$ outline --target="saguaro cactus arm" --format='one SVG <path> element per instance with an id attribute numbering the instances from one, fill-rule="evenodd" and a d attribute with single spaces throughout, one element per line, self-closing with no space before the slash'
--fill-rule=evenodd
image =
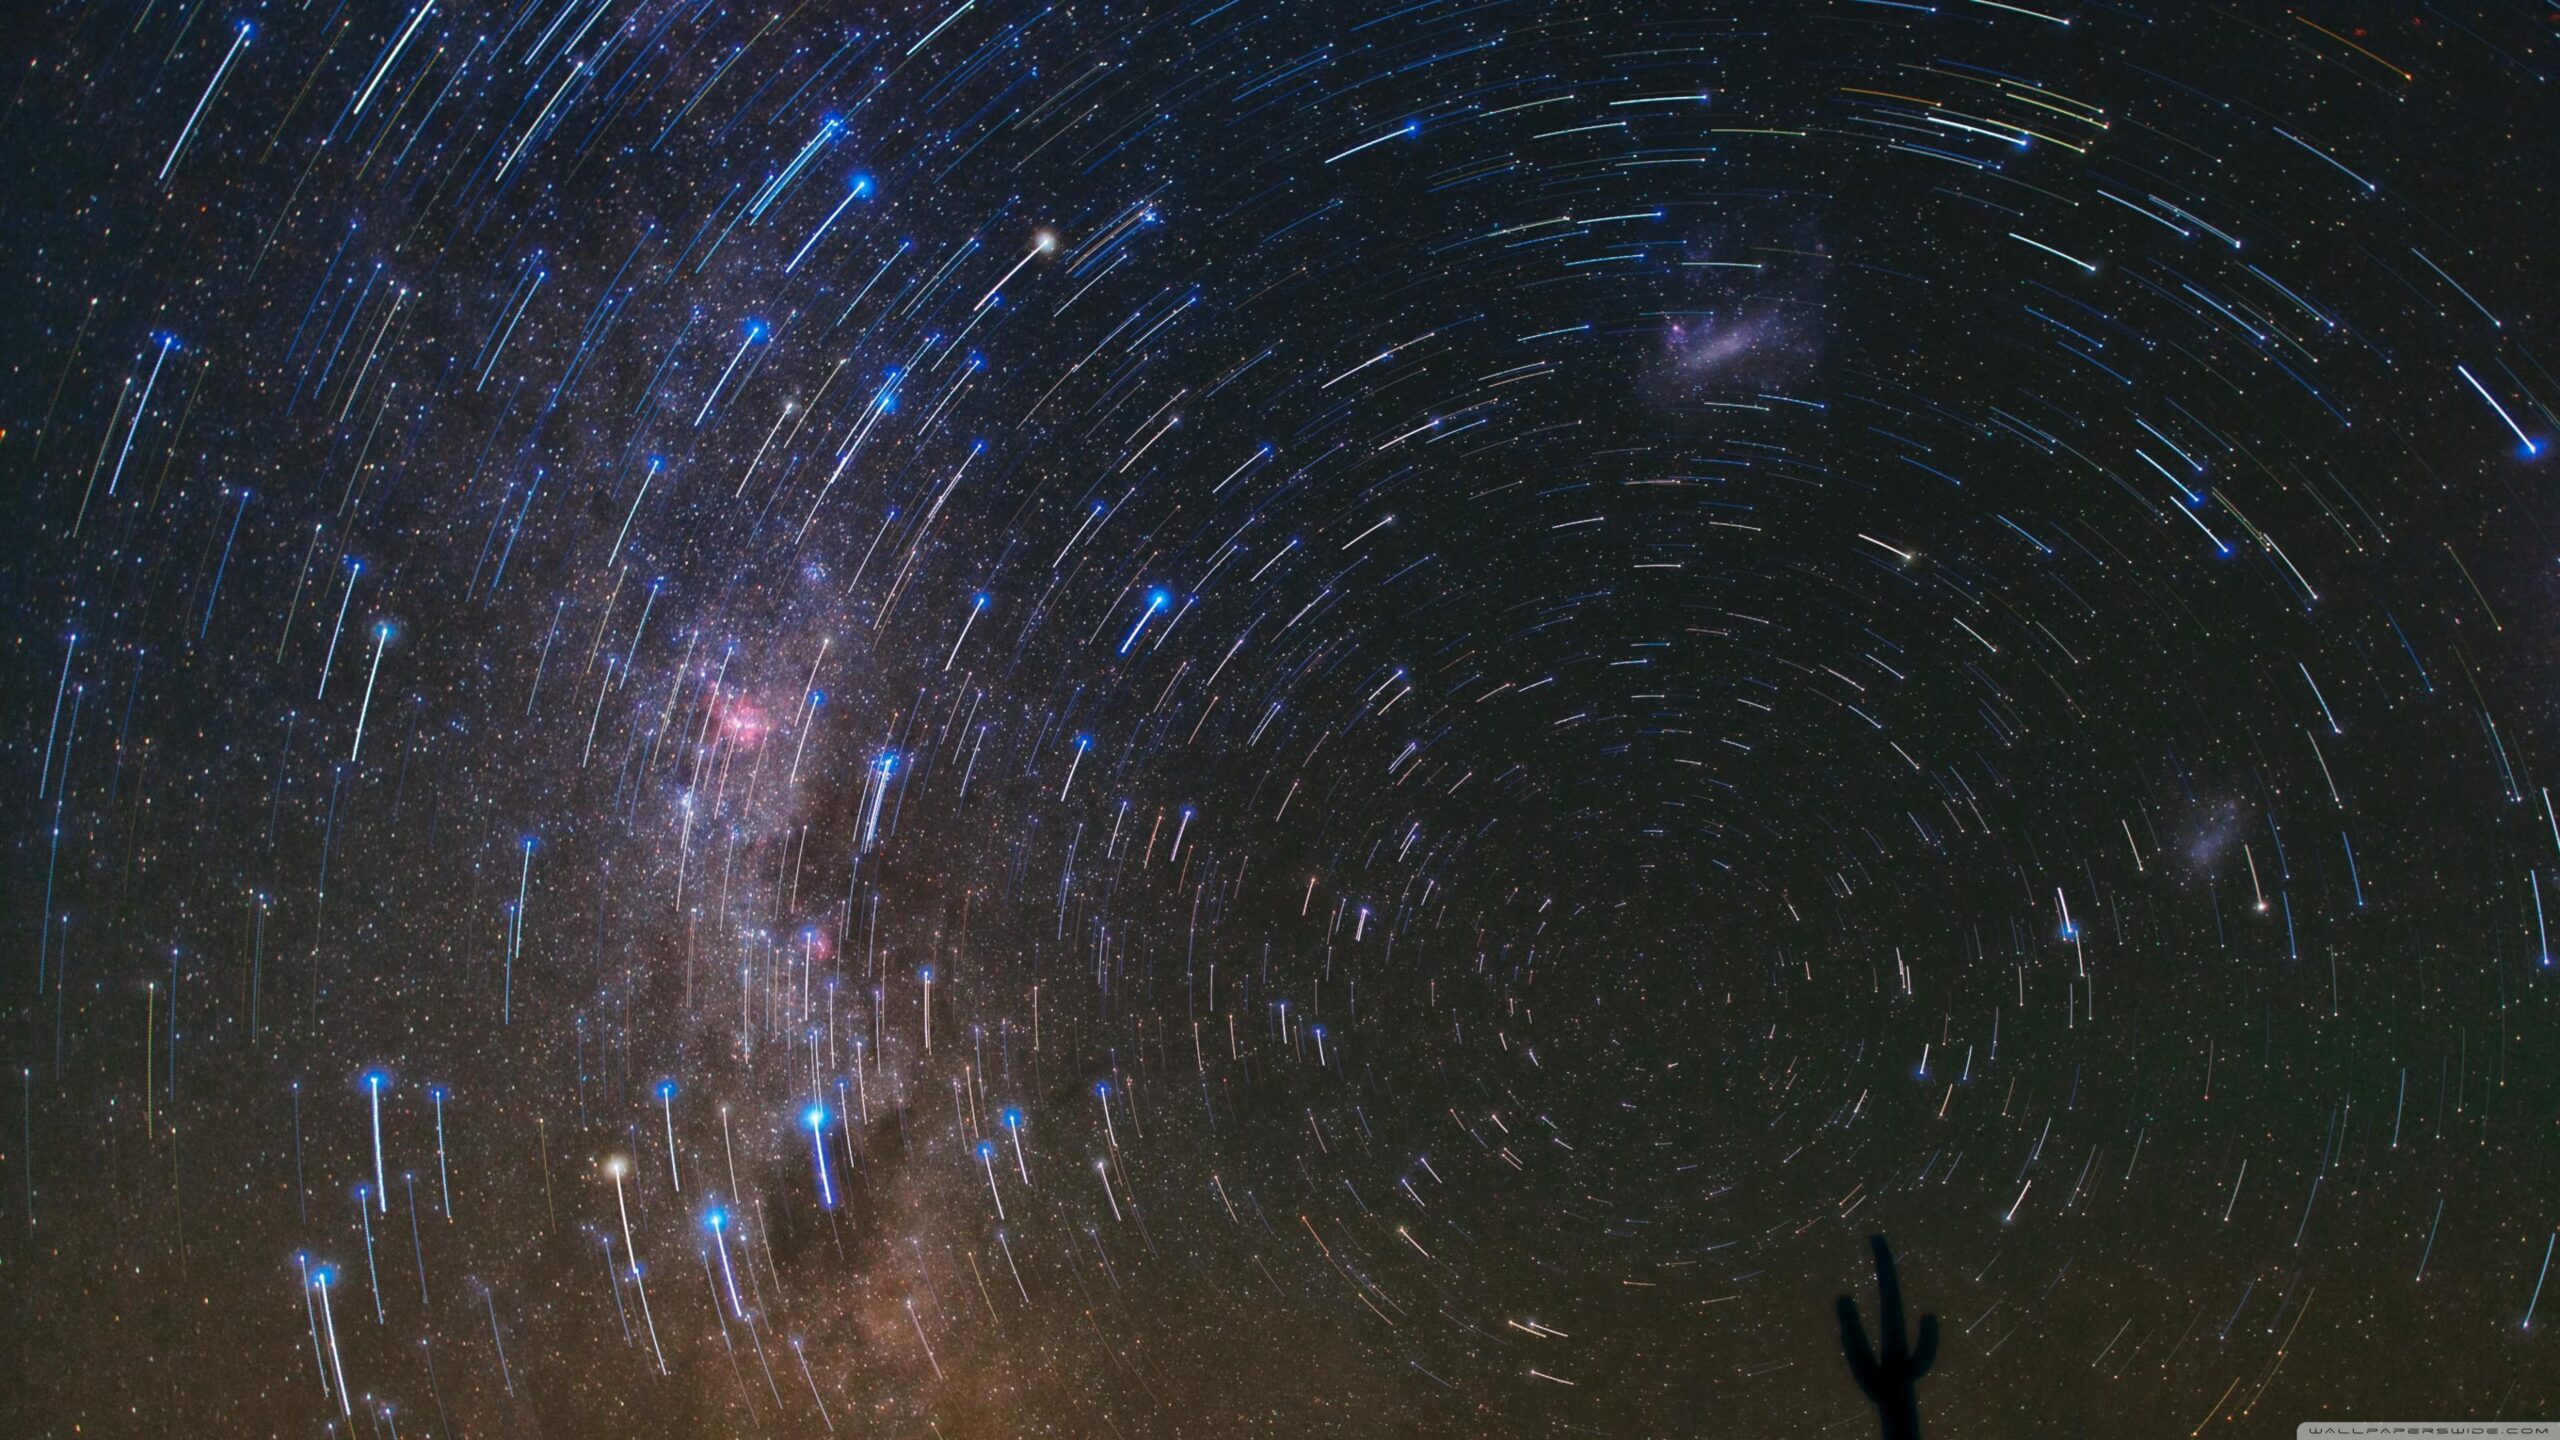
<path id="1" fill-rule="evenodd" d="M 1906 1341 L 1905 1314 L 1894 1257 L 1883 1236 L 1871 1237 L 1879 1296 L 1878 1337 L 1882 1348 L 1869 1342 L 1854 1298 L 1844 1295 L 1836 1301 L 1844 1352 L 1854 1378 L 1879 1412 L 1884 1440 L 1919 1440 L 1916 1382 L 1931 1370 L 1938 1351 L 1938 1323 L 1935 1314 L 1924 1314 L 1919 1322 L 1916 1342 Z"/>

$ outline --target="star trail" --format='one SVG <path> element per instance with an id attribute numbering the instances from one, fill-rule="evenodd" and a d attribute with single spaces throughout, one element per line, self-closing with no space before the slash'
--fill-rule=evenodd
<path id="1" fill-rule="evenodd" d="M 2301 1421 L 2542 1420 L 2560 1414 L 2559 805 L 2552 370 L 2560 12 L 2511 0 L 2304 3 L 925 0 L 921 6 L 661 0 L 81 0 L 22 12 L 0 125 L 0 471 L 9 481 L 0 726 L 0 1062 L 0 1431 L 30 1436 L 1843 1436 L 1875 1433 L 1862 1385 L 1901 1372 L 1901 1313 L 1853 1380 L 1832 1301 L 1874 1294 L 1870 1234 L 1941 1328 L 1918 1400 L 1932 1435 L 2290 1436 Z"/>

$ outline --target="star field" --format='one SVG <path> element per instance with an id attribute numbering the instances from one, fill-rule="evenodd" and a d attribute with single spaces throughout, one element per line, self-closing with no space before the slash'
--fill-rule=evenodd
<path id="1" fill-rule="evenodd" d="M 0 572 L 0 1045 L 18 1115 L 0 1123 L 0 1430 L 31 1436 L 1817 1436 L 1873 1433 L 1831 1315 L 1885 1233 L 1944 1344 L 1919 1397 L 1932 1435 L 2290 1436 L 2303 1420 L 2540 1420 L 2560 1413 L 2549 1274 L 2560 1235 L 2560 813 L 2539 762 L 2560 743 L 2552 239 L 2559 14 L 2526 4 L 1482 0 L 745 6 L 714 0 L 119 0 L 30 10 L 0 116 L 0 458 L 13 542 Z"/>

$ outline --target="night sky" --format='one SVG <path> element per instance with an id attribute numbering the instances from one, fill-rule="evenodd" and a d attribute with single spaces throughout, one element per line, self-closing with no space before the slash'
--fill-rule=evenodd
<path id="1" fill-rule="evenodd" d="M 112 0 L 18 11 L 0 126 L 0 825 L 0 1430 L 14 1436 L 1865 1436 L 1877 1423 L 1841 1358 L 1832 1298 L 1872 1294 L 1866 1236 L 1887 1233 L 1945 1341 L 1921 1404 L 1939 1436 L 2291 1436 L 2301 1420 L 2546 1419 L 2560 1412 L 2560 966 L 2559 710 L 2559 15 L 2543 4 L 1482 0 L 747 6 L 730 0 Z"/>

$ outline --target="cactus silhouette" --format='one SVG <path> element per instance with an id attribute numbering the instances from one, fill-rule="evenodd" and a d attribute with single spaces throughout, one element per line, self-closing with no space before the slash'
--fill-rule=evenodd
<path id="1" fill-rule="evenodd" d="M 1915 1383 L 1930 1371 L 1938 1350 L 1938 1322 L 1934 1313 L 1920 1317 L 1916 1344 L 1906 1344 L 1904 1310 L 1894 1258 L 1884 1236 L 1871 1236 L 1880 1304 L 1878 1321 L 1881 1355 L 1868 1341 L 1855 1300 L 1846 1294 L 1838 1298 L 1837 1307 L 1844 1353 L 1858 1384 L 1879 1411 L 1883 1440 L 1919 1440 L 1920 1426 Z"/>

